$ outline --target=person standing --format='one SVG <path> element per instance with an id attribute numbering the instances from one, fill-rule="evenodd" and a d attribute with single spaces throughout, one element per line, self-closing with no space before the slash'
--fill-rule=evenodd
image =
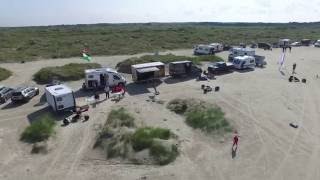
<path id="1" fill-rule="evenodd" d="M 106 99 L 109 99 L 110 93 L 110 89 L 109 85 L 106 85 L 104 90 L 105 90 Z"/>
<path id="2" fill-rule="evenodd" d="M 290 45 L 289 48 L 290 53 L 291 53 L 292 47 Z"/>
<path id="3" fill-rule="evenodd" d="M 296 64 L 295 62 L 293 65 L 293 69 L 292 74 L 295 74 Z"/>

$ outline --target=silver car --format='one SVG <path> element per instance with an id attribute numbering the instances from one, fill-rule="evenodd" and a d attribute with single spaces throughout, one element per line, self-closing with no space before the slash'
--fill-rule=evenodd
<path id="1" fill-rule="evenodd" d="M 39 94 L 39 89 L 36 87 L 20 87 L 16 89 L 15 89 L 13 93 L 12 94 L 11 100 L 12 102 L 21 101 L 27 101 L 31 99 L 37 95 Z"/>

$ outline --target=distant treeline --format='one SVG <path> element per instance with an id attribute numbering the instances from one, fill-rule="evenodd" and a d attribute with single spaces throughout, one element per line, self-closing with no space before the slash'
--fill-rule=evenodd
<path id="1" fill-rule="evenodd" d="M 6 62 L 35 60 L 44 58 L 49 59 L 61 58 L 79 56 L 81 51 L 84 47 L 89 47 L 91 55 L 110 55 L 129 54 L 186 48 L 191 48 L 196 44 L 202 43 L 219 42 L 231 45 L 235 45 L 240 43 L 267 42 L 271 43 L 276 42 L 281 38 L 289 38 L 293 40 L 300 40 L 306 38 L 315 40 L 320 38 L 320 22 L 310 23 L 225 23 L 209 22 L 193 23 L 147 23 L 141 24 L 137 23 L 131 24 L 117 24 L 67 25 L 49 26 L 0 28 L 0 62 Z"/>

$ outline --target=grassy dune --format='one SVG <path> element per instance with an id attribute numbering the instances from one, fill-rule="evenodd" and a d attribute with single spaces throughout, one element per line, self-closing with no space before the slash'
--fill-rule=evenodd
<path id="1" fill-rule="evenodd" d="M 221 23 L 177 23 L 169 24 L 150 23 L 146 24 L 105 24 L 87 25 L 59 26 L 37 27 L 9 28 L 0 28 L 0 62 L 4 62 L 36 60 L 42 58 L 62 58 L 67 57 L 80 56 L 80 51 L 85 47 L 90 47 L 92 55 L 108 55 L 131 54 L 143 52 L 150 52 L 162 50 L 186 48 L 192 48 L 194 44 L 213 42 L 220 42 L 230 44 L 237 44 L 241 42 L 277 42 L 279 38 L 289 38 L 293 40 L 299 40 L 303 38 L 318 39 L 320 36 L 320 23 L 305 23 L 299 24 L 295 23 L 285 24 L 250 24 L 238 23 L 234 24 L 230 23 L 225 24 Z"/>

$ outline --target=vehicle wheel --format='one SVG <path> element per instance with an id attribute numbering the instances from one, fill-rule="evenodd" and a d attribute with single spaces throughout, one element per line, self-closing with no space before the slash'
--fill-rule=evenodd
<path id="1" fill-rule="evenodd" d="M 39 90 L 37 90 L 36 93 L 36 95 L 39 95 Z"/>
<path id="2" fill-rule="evenodd" d="M 3 98 L 1 98 L 0 101 L 1 104 L 5 103 L 7 101 Z"/>

